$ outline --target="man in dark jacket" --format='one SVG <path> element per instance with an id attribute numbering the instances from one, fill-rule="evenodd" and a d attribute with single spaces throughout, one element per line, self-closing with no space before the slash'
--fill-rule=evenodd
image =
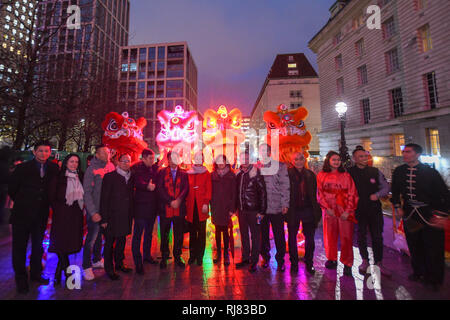
<path id="1" fill-rule="evenodd" d="M 351 167 L 348 171 L 355 183 L 359 198 L 355 216 L 358 222 L 358 246 L 363 261 L 359 268 L 360 274 L 365 274 L 370 266 L 369 261 L 369 256 L 367 248 L 367 232 L 370 232 L 375 265 L 379 267 L 382 275 L 391 276 L 391 272 L 382 265 L 383 251 L 383 230 L 384 222 L 381 203 L 379 199 L 389 194 L 389 186 L 383 174 L 377 168 L 368 166 L 368 154 L 366 150 L 359 145 L 353 152 L 353 159 L 355 162 L 355 166 Z"/>
<path id="2" fill-rule="evenodd" d="M 28 277 L 26 269 L 26 255 L 28 240 L 31 235 L 32 249 L 30 267 L 30 279 L 44 285 L 48 284 L 49 280 L 42 277 L 42 263 L 43 249 L 42 244 L 49 214 L 49 201 L 48 194 L 50 181 L 57 176 L 59 169 L 57 165 L 48 160 L 51 154 L 51 147 L 48 142 L 44 141 L 36 143 L 33 152 L 35 158 L 18 166 L 13 173 L 10 181 L 8 193 L 14 204 L 10 221 L 12 225 L 12 259 L 18 293 L 27 293 L 29 290 L 28 281 Z"/>
<path id="3" fill-rule="evenodd" d="M 130 170 L 131 158 L 128 154 L 123 154 L 118 160 L 118 166 L 115 171 L 106 174 L 103 180 L 101 192 L 100 209 L 100 214 L 102 218 L 100 225 L 105 229 L 104 260 L 104 264 L 105 272 L 111 280 L 118 280 L 120 276 L 114 271 L 119 270 L 125 273 L 129 273 L 133 270 L 126 267 L 123 261 L 127 235 L 131 234 L 131 230 L 133 211 L 133 191 L 134 185 Z"/>
<path id="4" fill-rule="evenodd" d="M 181 268 L 185 268 L 185 263 L 181 257 L 183 241 L 183 230 L 186 213 L 186 200 L 189 190 L 189 183 L 187 173 L 178 166 L 180 160 L 179 155 L 174 152 L 169 152 L 167 155 L 169 166 L 160 171 L 157 186 L 157 188 L 161 204 L 164 207 L 161 212 L 160 221 L 161 246 L 162 258 L 160 265 L 161 270 L 167 268 L 167 260 L 169 257 L 169 234 L 172 223 L 173 225 L 173 253 L 175 264 Z"/>
<path id="5" fill-rule="evenodd" d="M 135 190 L 134 203 L 134 226 L 132 242 L 132 247 L 133 257 L 136 268 L 137 274 L 144 274 L 143 265 L 143 261 L 152 264 L 158 264 L 151 256 L 152 236 L 153 230 L 158 209 L 156 185 L 157 181 L 158 168 L 154 163 L 155 153 L 149 149 L 144 149 L 142 153 L 142 161 L 134 165 L 131 170 L 133 177 Z M 143 247 L 143 259 L 141 252 L 141 241 L 143 232 L 145 231 Z"/>
<path id="6" fill-rule="evenodd" d="M 302 229 L 305 239 L 305 256 L 304 258 L 307 272 L 311 274 L 315 273 L 313 261 L 315 246 L 315 231 L 321 219 L 322 213 L 321 209 L 317 201 L 317 183 L 315 174 L 310 170 L 305 167 L 306 160 L 302 152 L 293 153 L 291 160 L 292 168 L 288 169 L 290 184 L 290 200 L 289 211 L 287 216 L 288 228 L 288 238 L 289 252 L 291 264 L 291 272 L 298 272 L 298 255 L 297 236 L 299 229 L 300 221 L 302 224 Z"/>
<path id="7" fill-rule="evenodd" d="M 259 256 L 261 251 L 261 222 L 267 208 L 267 197 L 264 179 L 259 170 L 254 166 L 250 164 L 250 158 L 248 153 L 242 153 L 240 156 L 240 171 L 237 176 L 237 202 L 239 226 L 241 235 L 242 247 L 242 261 L 236 264 L 237 268 L 250 264 L 249 271 L 253 273 L 257 270 L 257 264 L 259 260 Z M 251 256 L 250 251 L 249 230 L 251 233 Z"/>
<path id="8" fill-rule="evenodd" d="M 413 272 L 408 279 L 412 281 L 426 281 L 436 292 L 444 282 L 445 267 L 445 231 L 433 224 L 434 209 L 448 214 L 450 207 L 450 191 L 438 171 L 420 162 L 419 158 L 422 153 L 422 147 L 416 144 L 407 144 L 402 152 L 405 164 L 395 168 L 392 179 L 392 202 L 403 220 L 406 238 L 411 256 L 411 261 Z"/>

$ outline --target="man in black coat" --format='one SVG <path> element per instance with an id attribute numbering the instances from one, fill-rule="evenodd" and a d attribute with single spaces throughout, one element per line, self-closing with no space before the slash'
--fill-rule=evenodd
<path id="1" fill-rule="evenodd" d="M 237 188 L 237 200 L 238 216 L 242 245 L 242 261 L 236 264 L 237 268 L 250 264 L 249 271 L 253 273 L 257 270 L 257 264 L 259 260 L 259 256 L 261 251 L 261 222 L 267 208 L 267 197 L 265 181 L 259 169 L 250 164 L 250 158 L 248 153 L 242 153 L 240 156 L 240 171 L 237 176 L 236 180 Z M 251 252 L 250 249 L 249 230 L 251 234 Z"/>
<path id="2" fill-rule="evenodd" d="M 142 161 L 135 164 L 131 169 L 133 177 L 135 193 L 134 200 L 134 226 L 132 242 L 132 249 L 133 257 L 137 274 L 143 274 L 143 261 L 152 264 L 158 264 L 151 256 L 152 238 L 153 229 L 158 210 L 158 202 L 156 187 L 157 181 L 158 167 L 154 163 L 155 153 L 149 149 L 144 149 L 142 153 Z M 145 231 L 143 247 L 143 258 L 141 252 L 141 243 L 143 231 Z"/>
<path id="3" fill-rule="evenodd" d="M 30 264 L 30 279 L 44 285 L 48 284 L 49 280 L 42 277 L 42 263 L 43 249 L 42 244 L 49 214 L 49 201 L 48 194 L 50 181 L 58 174 L 59 170 L 58 166 L 48 160 L 51 154 L 51 147 L 49 142 L 44 141 L 36 143 L 33 152 L 35 158 L 18 166 L 13 173 L 10 180 L 8 193 L 14 204 L 10 221 L 12 225 L 12 257 L 17 289 L 20 294 L 29 292 L 28 277 L 26 269 L 26 255 L 28 240 L 31 234 L 32 250 Z"/>
<path id="4" fill-rule="evenodd" d="M 305 167 L 306 160 L 302 152 L 293 153 L 291 160 L 292 168 L 288 169 L 290 184 L 290 200 L 289 211 L 286 219 L 288 223 L 288 236 L 289 252 L 291 264 L 291 272 L 298 272 L 298 255 L 297 236 L 299 229 L 300 221 L 302 224 L 302 229 L 305 239 L 305 257 L 306 271 L 311 274 L 315 274 L 315 270 L 313 265 L 313 261 L 315 246 L 315 231 L 322 216 L 322 212 L 317 200 L 317 183 L 315 173 Z"/>
<path id="5" fill-rule="evenodd" d="M 403 224 L 410 253 L 413 273 L 407 278 L 411 281 L 424 281 L 431 286 L 433 290 L 437 291 L 443 283 L 445 271 L 445 231 L 433 223 L 435 210 L 448 214 L 450 209 L 450 192 L 438 171 L 420 162 L 419 158 L 422 153 L 422 147 L 416 144 L 407 144 L 402 153 L 405 164 L 395 169 L 392 178 L 392 202 L 403 220 Z"/>
<path id="6" fill-rule="evenodd" d="M 125 154 L 120 157 L 116 170 L 105 175 L 102 184 L 100 203 L 100 214 L 102 218 L 100 225 L 105 229 L 104 260 L 104 264 L 105 272 L 111 280 L 119 280 L 119 275 L 114 271 L 119 270 L 125 273 L 129 273 L 133 270 L 126 267 L 123 261 L 127 235 L 131 234 L 132 219 L 133 213 L 133 191 L 134 185 L 130 170 L 131 162 L 131 157 Z"/>
<path id="7" fill-rule="evenodd" d="M 183 231 L 186 213 L 186 200 L 189 190 L 189 182 L 187 173 L 177 166 L 180 161 L 179 155 L 174 152 L 169 152 L 167 155 L 169 166 L 161 170 L 159 173 L 157 188 L 162 208 L 160 219 L 161 248 L 162 258 L 160 265 L 161 270 L 167 268 L 167 260 L 169 256 L 169 240 L 168 238 L 171 226 L 173 223 L 173 251 L 174 261 L 177 266 L 184 268 L 185 264 L 181 257 L 183 240 Z"/>

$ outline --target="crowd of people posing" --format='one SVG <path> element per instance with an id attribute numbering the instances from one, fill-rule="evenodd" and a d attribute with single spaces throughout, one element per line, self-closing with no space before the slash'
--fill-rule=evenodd
<path id="1" fill-rule="evenodd" d="M 358 269 L 364 274 L 370 267 L 366 236 L 371 235 L 374 262 L 385 276 L 391 276 L 391 272 L 383 265 L 383 217 L 380 199 L 389 195 L 390 187 L 380 170 L 367 165 L 368 153 L 360 146 L 353 153 L 354 166 L 348 170 L 343 167 L 339 154 L 331 151 L 327 154 L 322 170 L 317 175 L 307 168 L 303 153 L 293 153 L 290 165 L 271 159 L 271 147 L 263 144 L 259 150 L 259 161 L 252 165 L 248 152 L 239 155 L 239 169 L 235 170 L 224 155 L 216 156 L 212 173 L 205 167 L 202 152 L 196 153 L 189 171 L 180 168 L 178 155 L 169 151 L 167 167 L 161 167 L 156 164 L 154 151 L 146 149 L 142 152 L 141 161 L 132 166 L 130 155 L 121 155 L 115 166 L 110 160 L 110 151 L 105 145 L 98 146 L 85 174 L 80 169 L 82 160 L 75 154 L 69 154 L 60 167 L 48 160 L 52 150 L 47 142 L 39 142 L 33 150 L 34 159 L 18 165 L 11 176 L 8 193 L 14 204 L 11 217 L 12 231 L 12 259 L 18 293 L 29 292 L 29 279 L 45 285 L 50 281 L 42 276 L 43 240 L 50 209 L 53 210 L 49 251 L 57 254 L 58 262 L 53 283 L 59 284 L 70 263 L 69 255 L 83 251 L 83 277 L 87 281 L 95 279 L 93 268 L 103 268 L 111 280 L 120 279 L 118 272 L 131 273 L 132 269 L 124 264 L 126 237 L 132 233 L 132 253 L 136 274 L 144 274 L 144 263 L 157 264 L 165 270 L 169 256 L 169 232 L 173 229 L 173 258 L 176 267 L 185 268 L 185 263 L 181 257 L 185 230 L 189 229 L 189 265 L 202 265 L 205 251 L 207 221 L 210 217 L 215 228 L 216 252 L 213 260 L 214 264 L 230 265 L 230 229 L 232 215 L 238 216 L 241 243 L 241 259 L 236 268 L 248 268 L 249 272 L 256 272 L 262 256 L 261 268 L 267 268 L 271 259 L 270 230 L 271 225 L 276 249 L 277 271 L 284 272 L 286 251 L 285 224 L 287 222 L 290 270 L 297 273 L 299 262 L 297 238 L 301 223 L 305 241 L 305 271 L 314 275 L 315 232 L 322 219 L 327 269 L 336 269 L 338 264 L 338 241 L 340 240 L 340 262 L 344 265 L 343 274 L 352 277 L 354 229 L 357 225 L 357 241 L 363 262 Z M 411 254 L 413 273 L 409 278 L 413 281 L 424 280 L 436 287 L 443 283 L 444 271 L 444 232 L 430 223 L 434 209 L 448 211 L 450 200 L 448 188 L 437 171 L 419 162 L 421 147 L 411 144 L 403 149 L 405 164 L 394 171 L 392 185 L 392 202 L 404 219 L 407 239 Z M 151 256 L 154 224 L 159 215 L 161 262 Z M 32 244 L 29 276 L 26 267 L 26 251 L 30 235 Z M 84 217 L 86 213 L 87 233 L 83 244 Z"/>

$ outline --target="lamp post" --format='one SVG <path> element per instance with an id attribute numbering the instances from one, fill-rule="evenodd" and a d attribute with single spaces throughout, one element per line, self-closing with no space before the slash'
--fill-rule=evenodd
<path id="1" fill-rule="evenodd" d="M 346 111 L 347 113 L 348 108 L 347 104 L 343 102 L 340 102 L 336 104 L 335 109 L 338 113 L 338 114 L 340 121 L 341 137 L 339 151 L 342 162 L 344 167 L 346 168 L 350 167 L 351 163 L 351 160 L 348 153 L 348 149 L 346 144 L 345 135 Z"/>

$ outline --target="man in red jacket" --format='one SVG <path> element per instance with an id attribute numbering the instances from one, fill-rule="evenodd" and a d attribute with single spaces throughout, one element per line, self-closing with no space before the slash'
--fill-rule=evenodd
<path id="1" fill-rule="evenodd" d="M 186 220 L 190 223 L 190 228 L 189 243 L 190 255 L 188 263 L 192 264 L 196 261 L 198 266 L 202 265 L 205 248 L 206 238 L 206 224 L 209 217 L 209 203 L 211 199 L 212 186 L 211 181 L 211 175 L 203 165 L 203 152 L 197 152 L 194 156 L 194 163 L 192 167 L 188 172 L 189 184 L 189 191 L 186 204 L 187 208 Z"/>

